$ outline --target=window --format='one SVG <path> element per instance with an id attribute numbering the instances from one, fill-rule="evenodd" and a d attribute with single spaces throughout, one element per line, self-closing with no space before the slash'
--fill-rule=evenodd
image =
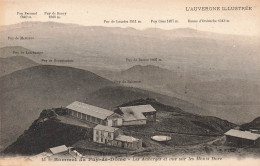
<path id="1" fill-rule="evenodd" d="M 91 121 L 94 122 L 95 122 L 95 117 L 91 117 Z"/>
<path id="2" fill-rule="evenodd" d="M 104 137 L 104 131 L 101 131 L 101 137 Z"/>
<path id="3" fill-rule="evenodd" d="M 86 114 L 82 114 L 82 119 L 85 120 L 86 118 Z"/>
<path id="4" fill-rule="evenodd" d="M 96 135 L 99 135 L 99 131 L 96 131 Z"/>
<path id="5" fill-rule="evenodd" d="M 111 134 L 112 133 L 108 132 L 108 138 L 111 138 Z"/>
<path id="6" fill-rule="evenodd" d="M 101 142 L 103 142 L 103 138 L 101 136 Z"/>
<path id="7" fill-rule="evenodd" d="M 96 137 L 96 142 L 99 142 L 99 137 Z"/>

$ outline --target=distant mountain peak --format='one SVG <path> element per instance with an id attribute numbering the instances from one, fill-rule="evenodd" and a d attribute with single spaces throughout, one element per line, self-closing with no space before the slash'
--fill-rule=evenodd
<path id="1" fill-rule="evenodd" d="M 19 46 L 4 46 L 6 47 L 1 47 L 0 50 L 7 49 L 13 48 L 12 49 L 14 48 L 17 49 L 27 49 L 25 47 Z"/>
<path id="2" fill-rule="evenodd" d="M 168 69 L 162 68 L 161 67 L 149 64 L 150 65 L 137 65 L 133 66 L 130 68 L 122 72 L 137 71 L 144 71 L 148 72 L 157 71 L 169 71 Z"/>
<path id="3" fill-rule="evenodd" d="M 240 126 L 240 130 L 258 130 L 258 133 L 260 133 L 260 117 L 255 118 L 253 121 L 252 121 L 248 123 L 243 124 Z"/>

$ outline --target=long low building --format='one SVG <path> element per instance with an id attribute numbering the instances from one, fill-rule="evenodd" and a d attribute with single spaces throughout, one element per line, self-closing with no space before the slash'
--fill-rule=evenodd
<path id="1" fill-rule="evenodd" d="M 234 145 L 240 147 L 245 146 L 254 145 L 258 144 L 259 146 L 260 138 L 260 134 L 253 133 L 249 131 L 243 131 L 232 129 L 225 133 L 226 139 L 226 143 L 230 145 Z"/>
<path id="2" fill-rule="evenodd" d="M 80 120 L 93 123 L 108 126 L 122 126 L 123 123 L 122 116 L 109 110 L 91 105 L 84 103 L 76 101 L 66 107 L 68 115 L 80 119 Z"/>

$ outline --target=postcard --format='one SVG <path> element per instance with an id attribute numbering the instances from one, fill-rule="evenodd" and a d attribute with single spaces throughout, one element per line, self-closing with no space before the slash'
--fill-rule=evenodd
<path id="1" fill-rule="evenodd" d="M 227 165 L 259 165 L 260 157 L 260 12 L 260 3 L 256 0 L 138 0 L 109 0 L 0 0 L 0 161 L 0 165 L 6 166 L 21 165 L 136 165 L 200 165 L 204 166 Z"/>

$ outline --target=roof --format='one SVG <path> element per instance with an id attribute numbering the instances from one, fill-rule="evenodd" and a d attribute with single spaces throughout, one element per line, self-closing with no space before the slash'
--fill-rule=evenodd
<path id="1" fill-rule="evenodd" d="M 260 134 L 252 133 L 248 131 L 243 131 L 231 129 L 230 131 L 229 129 L 229 131 L 225 133 L 225 135 L 229 135 L 230 136 L 242 138 L 250 140 L 257 140 L 260 136 Z"/>
<path id="2" fill-rule="evenodd" d="M 122 135 L 118 135 L 115 139 L 116 140 L 126 142 L 133 142 L 138 141 L 140 140 L 131 136 Z"/>
<path id="3" fill-rule="evenodd" d="M 109 110 L 94 106 L 84 103 L 76 101 L 66 107 L 68 109 L 69 109 L 88 115 L 104 120 L 105 119 L 109 116 L 113 114 L 115 112 L 113 112 Z"/>
<path id="4" fill-rule="evenodd" d="M 50 148 L 50 151 L 54 154 L 60 153 L 63 152 L 68 151 L 68 147 L 64 146 L 66 145 L 60 145 L 62 146 L 53 147 L 55 148 Z"/>
<path id="5" fill-rule="evenodd" d="M 143 113 L 148 112 L 155 112 L 156 110 L 150 105 L 139 105 L 135 106 L 131 106 L 123 107 L 119 107 L 119 109 L 123 112 L 124 116 L 124 120 L 127 121 L 141 120 L 145 120 L 146 118 L 143 114 Z"/>
<path id="6" fill-rule="evenodd" d="M 147 105 L 139 105 L 133 106 L 119 107 L 120 109 L 127 108 L 125 109 L 130 109 L 134 111 L 143 112 L 141 113 L 150 112 L 156 112 L 156 110 L 149 104 Z"/>
<path id="7" fill-rule="evenodd" d="M 108 126 L 100 125 L 96 125 L 98 126 L 94 127 L 94 130 L 98 130 L 112 132 L 114 132 L 119 129 L 117 128 Z"/>

